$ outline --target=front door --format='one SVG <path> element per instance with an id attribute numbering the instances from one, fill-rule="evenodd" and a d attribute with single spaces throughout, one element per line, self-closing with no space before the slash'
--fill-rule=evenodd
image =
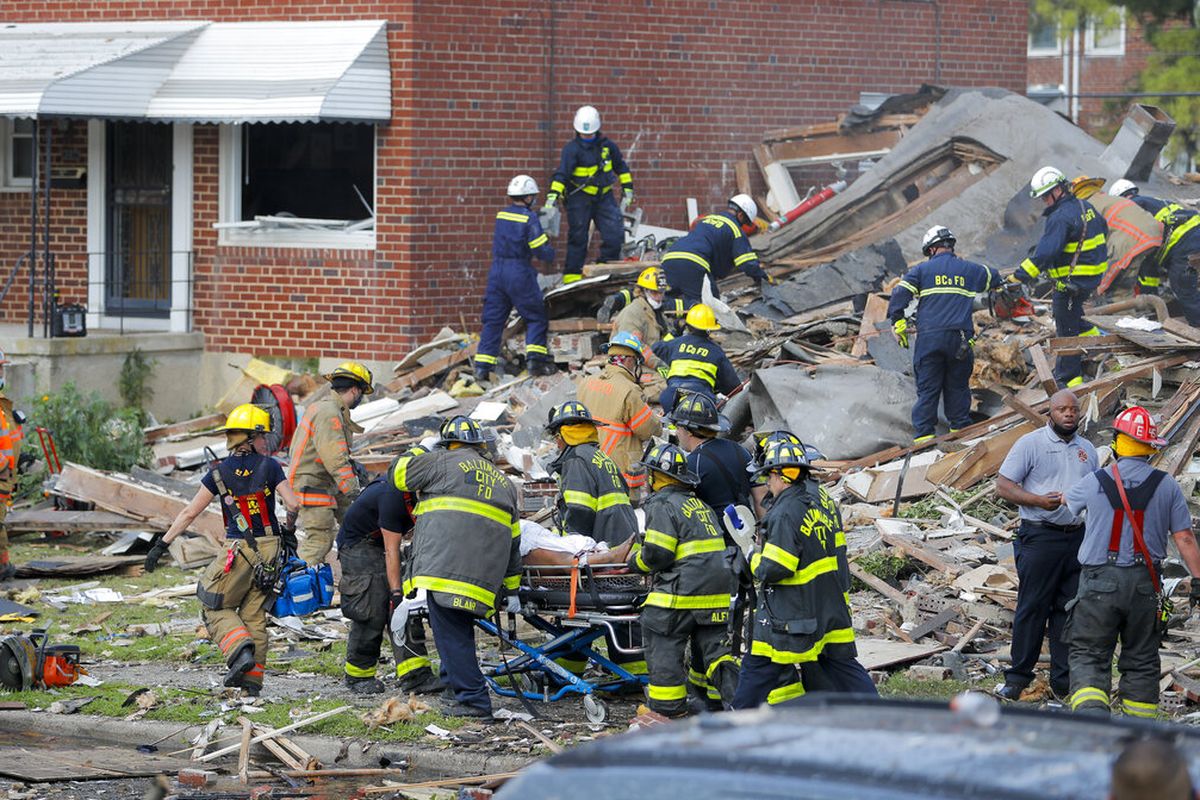
<path id="1" fill-rule="evenodd" d="M 109 122 L 107 132 L 107 231 L 105 301 L 107 314 L 131 316 L 167 316 L 171 306 L 171 239 L 172 125 L 137 122 Z"/>

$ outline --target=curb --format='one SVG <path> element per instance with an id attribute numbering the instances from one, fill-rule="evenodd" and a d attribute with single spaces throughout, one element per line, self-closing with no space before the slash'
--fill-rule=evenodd
<path id="1" fill-rule="evenodd" d="M 287 736 L 329 768 L 378 768 L 385 757 L 391 762 L 407 762 L 406 776 L 420 779 L 487 774 L 520 770 L 539 759 L 482 753 L 462 748 L 432 748 L 409 744 L 297 734 L 293 732 Z M 27 731 L 49 736 L 85 738 L 98 743 L 135 747 L 162 739 L 158 746 L 160 755 L 189 746 L 191 738 L 205 727 L 201 723 L 182 728 L 176 723 L 150 720 L 128 721 L 91 715 L 53 715 L 42 712 L 16 711 L 0 711 L 0 731 Z M 252 752 L 261 756 L 271 755 L 260 745 L 254 745 Z"/>

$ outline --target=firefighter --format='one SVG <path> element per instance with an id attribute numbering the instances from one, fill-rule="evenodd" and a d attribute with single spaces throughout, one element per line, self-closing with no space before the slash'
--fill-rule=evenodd
<path id="1" fill-rule="evenodd" d="M 1152 280 L 1161 281 L 1161 276 L 1165 274 L 1189 324 L 1200 327 L 1200 291 L 1197 287 L 1196 267 L 1189 260 L 1200 253 L 1200 213 L 1184 208 L 1176 203 L 1141 195 L 1137 187 L 1128 180 L 1122 179 L 1115 182 L 1110 192 L 1129 199 L 1153 215 L 1163 226 L 1162 245 L 1155 260 L 1144 269 Z"/>
<path id="2" fill-rule="evenodd" d="M 231 411 L 223 428 L 229 454 L 205 475 L 192 501 L 178 514 L 165 534 L 154 542 L 144 561 L 145 572 L 153 573 L 169 544 L 190 527 L 215 496 L 220 498 L 226 537 L 216 543 L 226 549 L 225 556 L 212 562 L 199 580 L 196 591 L 210 640 L 220 648 L 228 668 L 223 685 L 242 688 L 253 697 L 261 692 L 268 647 L 267 616 L 286 555 L 295 553 L 296 543 L 293 528 L 279 524 L 276 514 L 276 497 L 282 500 L 290 518 L 301 507 L 279 463 L 259 451 L 259 444 L 272 427 L 269 413 L 251 404 L 244 404 Z"/>
<path id="3" fill-rule="evenodd" d="M 974 365 L 974 330 L 972 317 L 975 296 L 1001 286 L 1002 280 L 998 272 L 990 267 L 956 257 L 954 252 L 956 237 L 947 227 L 933 226 L 923 236 L 922 253 L 928 259 L 906 273 L 892 292 L 887 312 L 898 341 L 904 348 L 909 345 L 906 309 L 913 298 L 918 300 L 917 316 L 919 320 L 913 362 L 917 398 L 912 410 L 913 444 L 921 444 L 934 438 L 940 398 L 952 432 L 970 425 L 971 395 L 969 383 Z"/>
<path id="4" fill-rule="evenodd" d="M 710 338 L 710 332 L 721 329 L 712 308 L 699 302 L 687 311 L 685 330 L 681 336 L 656 343 L 652 350 L 667 365 L 667 386 L 660 395 L 659 402 L 663 409 L 674 409 L 678 391 L 704 394 L 715 400 L 717 392 L 728 395 L 741 384 L 741 379 L 721 347 Z"/>
<path id="5" fill-rule="evenodd" d="M 631 333 L 643 344 L 643 362 L 652 369 L 658 367 L 658 358 L 653 353 L 651 348 L 659 340 L 672 338 L 670 328 L 663 314 L 664 293 L 668 288 L 663 270 L 656 265 L 643 270 L 638 276 L 636 296 L 617 314 L 612 324 L 612 330 Z"/>
<path id="6" fill-rule="evenodd" d="M 532 207 L 539 190 L 533 178 L 527 175 L 516 175 L 508 185 L 509 206 L 497 213 L 493 234 L 492 263 L 485 292 L 479 348 L 473 360 L 476 380 L 487 380 L 497 367 L 504 329 L 513 306 L 525 322 L 527 368 L 532 375 L 549 375 L 557 371 L 547 348 L 548 320 L 542 294 L 532 262 L 533 257 L 552 265 L 556 254 Z"/>
<path id="7" fill-rule="evenodd" d="M 749 195 L 739 194 L 729 199 L 727 209 L 709 214 L 697 221 L 689 233 L 678 239 L 662 257 L 662 264 L 669 287 L 669 296 L 682 298 L 686 309 L 704 301 L 703 284 L 708 281 L 713 298 L 720 298 L 718 282 L 730 274 L 735 267 L 760 284 L 764 281 L 773 282 L 761 266 L 748 238 L 756 232 L 757 205 Z"/>
<path id="8" fill-rule="evenodd" d="M 475 421 L 458 415 L 442 424 L 438 449 L 419 455 L 398 458 L 391 470 L 392 481 L 399 491 L 417 493 L 412 557 L 405 566 L 403 592 L 410 597 L 419 589 L 426 590 L 429 621 L 440 660 L 440 676 L 454 697 L 442 696 L 441 711 L 448 715 L 491 719 L 492 703 L 475 653 L 474 619 L 490 616 L 501 599 L 509 614 L 521 611 L 517 591 L 521 570 L 517 490 L 507 476 L 490 461 L 483 431 Z"/>
<path id="9" fill-rule="evenodd" d="M 18 480 L 18 467 L 23 431 L 20 420 L 11 400 L 4 394 L 5 378 L 3 365 L 10 363 L 0 351 L 0 582 L 9 580 L 15 576 L 16 570 L 9 557 L 7 532 L 5 521 Z"/>
<path id="10" fill-rule="evenodd" d="M 1090 203 L 1105 219 L 1108 230 L 1106 243 L 1109 267 L 1098 288 L 1098 293 L 1103 294 L 1109 287 L 1128 267 L 1130 275 L 1134 275 L 1134 294 L 1158 294 L 1160 282 L 1156 268 L 1156 255 L 1162 243 L 1163 227 L 1159 221 L 1129 198 L 1099 192 L 1106 179 L 1079 175 L 1071 182 L 1071 191 L 1075 196 Z"/>
<path id="11" fill-rule="evenodd" d="M 637 533 L 638 525 L 623 476 L 615 462 L 600 449 L 596 421 L 584 404 L 578 401 L 569 401 L 551 409 L 546 431 L 554 437 L 560 454 L 549 466 L 552 473 L 558 475 L 559 493 L 555 504 L 562 534 L 582 534 L 616 547 Z"/>
<path id="12" fill-rule="evenodd" d="M 1113 424 L 1115 465 L 1089 474 L 1067 491 L 1063 502 L 1075 516 L 1087 509 L 1084 538 L 1078 554 L 1081 570 L 1077 596 L 1067 605 L 1066 637 L 1068 641 L 1072 710 L 1110 713 L 1113 655 L 1119 640 L 1121 652 L 1119 658 L 1121 709 L 1128 716 L 1151 718 L 1157 717 L 1160 679 L 1160 624 L 1170 612 L 1169 600 L 1160 607 L 1162 563 L 1167 555 L 1168 538 L 1173 540 L 1191 577 L 1190 605 L 1200 605 L 1200 557 L 1185 496 L 1173 476 L 1151 467 L 1148 459 L 1167 443 L 1158 437 L 1157 427 L 1144 407 L 1132 406 L 1118 414 Z"/>
<path id="13" fill-rule="evenodd" d="M 390 625 L 394 612 L 405 601 L 402 586 L 402 540 L 414 528 L 411 510 L 415 503 L 414 497 L 397 489 L 389 477 L 383 476 L 371 482 L 348 509 L 336 539 L 341 572 L 339 586 L 342 613 L 351 623 L 346 649 L 345 681 L 350 690 L 357 694 L 383 693 L 384 685 L 375 677 L 385 628 Z M 445 686 L 433 673 L 425 644 L 424 626 L 415 614 L 406 620 L 401 638 L 392 632 L 392 647 L 396 675 L 402 690 L 412 693 L 440 692 Z M 418 455 L 427 451 L 416 446 L 407 455 Z"/>
<path id="14" fill-rule="evenodd" d="M 363 430 L 351 420 L 350 411 L 374 391 L 372 372 L 360 363 L 349 361 L 340 364 L 332 372 L 322 376 L 330 385 L 317 391 L 308 402 L 290 448 L 289 482 L 301 506 L 297 524 L 306 532 L 298 556 L 310 565 L 323 562 L 332 547 L 339 526 L 347 510 L 361 489 L 355 466 L 349 454 L 354 434 Z"/>
<path id="15" fill-rule="evenodd" d="M 700 478 L 695 493 L 720 516 L 729 505 L 742 505 L 752 509 L 758 506 L 766 492 L 765 488 L 752 486 L 747 468 L 753 463 L 753 457 L 741 444 L 717 435 L 728 428 L 728 420 L 720 415 L 712 398 L 702 394 L 681 393 L 668 419 L 675 424 L 681 447 L 687 454 L 688 467 Z"/>
<path id="16" fill-rule="evenodd" d="M 716 514 L 693 492 L 699 477 L 688 469 L 684 452 L 673 444 L 660 444 L 649 447 L 641 464 L 649 471 L 652 493 L 645 505 L 646 529 L 642 542 L 633 544 L 628 566 L 653 575 L 652 585 L 640 612 L 649 678 L 647 703 L 652 710 L 671 718 L 687 714 L 687 647 L 703 669 L 703 677 L 725 703 L 732 703 L 737 683 L 737 664 L 731 655 L 728 622 L 730 602 L 730 575 L 725 559 L 725 540 Z"/>
<path id="17" fill-rule="evenodd" d="M 804 694 L 805 688 L 796 667 L 816 663 L 833 691 L 876 694 L 875 686 L 857 659 L 848 598 L 849 572 L 844 535 L 838 506 L 813 477 L 811 464 L 803 446 L 783 440 L 770 443 L 756 472 L 765 473 L 773 500 L 761 526 L 766 535 L 762 548 L 752 554 L 748 565 L 757 585 L 757 606 L 754 613 L 754 632 L 749 654 L 743 658 L 735 709 L 786 702 Z"/>
<path id="18" fill-rule="evenodd" d="M 583 379 L 578 386 L 577 399 L 586 407 L 600 427 L 600 450 L 617 464 L 632 495 L 637 495 L 645 484 L 646 477 L 635 465 L 644 449 L 646 442 L 662 431 L 661 422 L 648 405 L 639 383 L 644 345 L 635 335 L 620 330 L 602 348 L 609 359 L 602 372 Z"/>
<path id="19" fill-rule="evenodd" d="M 1054 282 L 1053 311 L 1057 337 L 1067 337 L 1100 335 L 1095 326 L 1084 327 L 1083 305 L 1099 284 L 1107 269 L 1106 224 L 1103 217 L 1085 200 L 1080 200 L 1070 193 L 1064 174 L 1054 167 L 1046 166 L 1038 170 L 1031 180 L 1030 196 L 1044 200 L 1045 229 L 1032 255 L 1022 262 L 1008 280 L 1030 283 L 1044 273 Z M 1068 355 L 1057 358 L 1054 375 L 1060 385 L 1069 388 L 1083 383 L 1081 355 Z"/>
<path id="20" fill-rule="evenodd" d="M 632 176 L 618 146 L 601 132 L 600 113 L 593 106 L 582 106 L 576 112 L 573 124 L 576 136 L 562 148 L 560 164 L 553 176 L 545 206 L 554 209 L 559 198 L 564 195 L 568 218 L 568 240 L 563 282 L 570 283 L 580 280 L 589 245 L 590 226 L 594 222 L 602 240 L 599 256 L 600 262 L 613 262 L 619 260 L 624 239 L 622 212 L 632 204 L 634 197 Z M 619 208 L 613 196 L 612 187 L 615 181 L 619 181 L 623 197 Z"/>

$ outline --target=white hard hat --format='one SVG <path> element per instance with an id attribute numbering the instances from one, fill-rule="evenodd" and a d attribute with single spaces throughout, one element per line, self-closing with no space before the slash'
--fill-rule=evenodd
<path id="1" fill-rule="evenodd" d="M 520 174 L 513 178 L 508 184 L 507 195 L 513 197 L 521 197 L 538 194 L 539 190 L 535 180 L 530 175 Z"/>
<path id="2" fill-rule="evenodd" d="M 1036 171 L 1030 182 L 1030 197 L 1035 198 L 1041 197 L 1054 187 L 1065 182 L 1065 175 L 1057 168 L 1050 166 L 1045 166 Z"/>
<path id="3" fill-rule="evenodd" d="M 740 210 L 752 221 L 756 219 L 758 215 L 758 210 L 755 201 L 747 194 L 742 193 L 733 196 L 728 201 L 730 205 L 734 206 Z"/>
<path id="4" fill-rule="evenodd" d="M 1120 197 L 1131 191 L 1135 194 L 1138 192 L 1138 187 L 1130 180 L 1122 178 L 1115 181 L 1108 190 L 1108 194 L 1115 197 Z"/>
<path id="5" fill-rule="evenodd" d="M 946 227 L 938 225 L 931 228 L 925 233 L 922 243 L 922 253 L 927 256 L 932 248 L 941 245 L 946 245 L 952 248 L 956 242 L 956 238 L 951 230 Z"/>
<path id="6" fill-rule="evenodd" d="M 573 125 L 575 131 L 581 134 L 588 135 L 597 133 L 600 129 L 601 121 L 599 111 L 594 107 L 589 105 L 580 107 L 575 114 Z"/>

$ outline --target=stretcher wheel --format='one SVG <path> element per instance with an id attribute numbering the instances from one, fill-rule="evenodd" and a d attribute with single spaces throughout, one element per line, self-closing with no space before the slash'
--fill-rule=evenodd
<path id="1" fill-rule="evenodd" d="M 597 698 L 591 694 L 586 694 L 583 698 L 583 702 L 586 719 L 591 723 L 596 724 L 600 724 L 604 722 L 607 716 L 607 705 L 604 701 Z"/>

